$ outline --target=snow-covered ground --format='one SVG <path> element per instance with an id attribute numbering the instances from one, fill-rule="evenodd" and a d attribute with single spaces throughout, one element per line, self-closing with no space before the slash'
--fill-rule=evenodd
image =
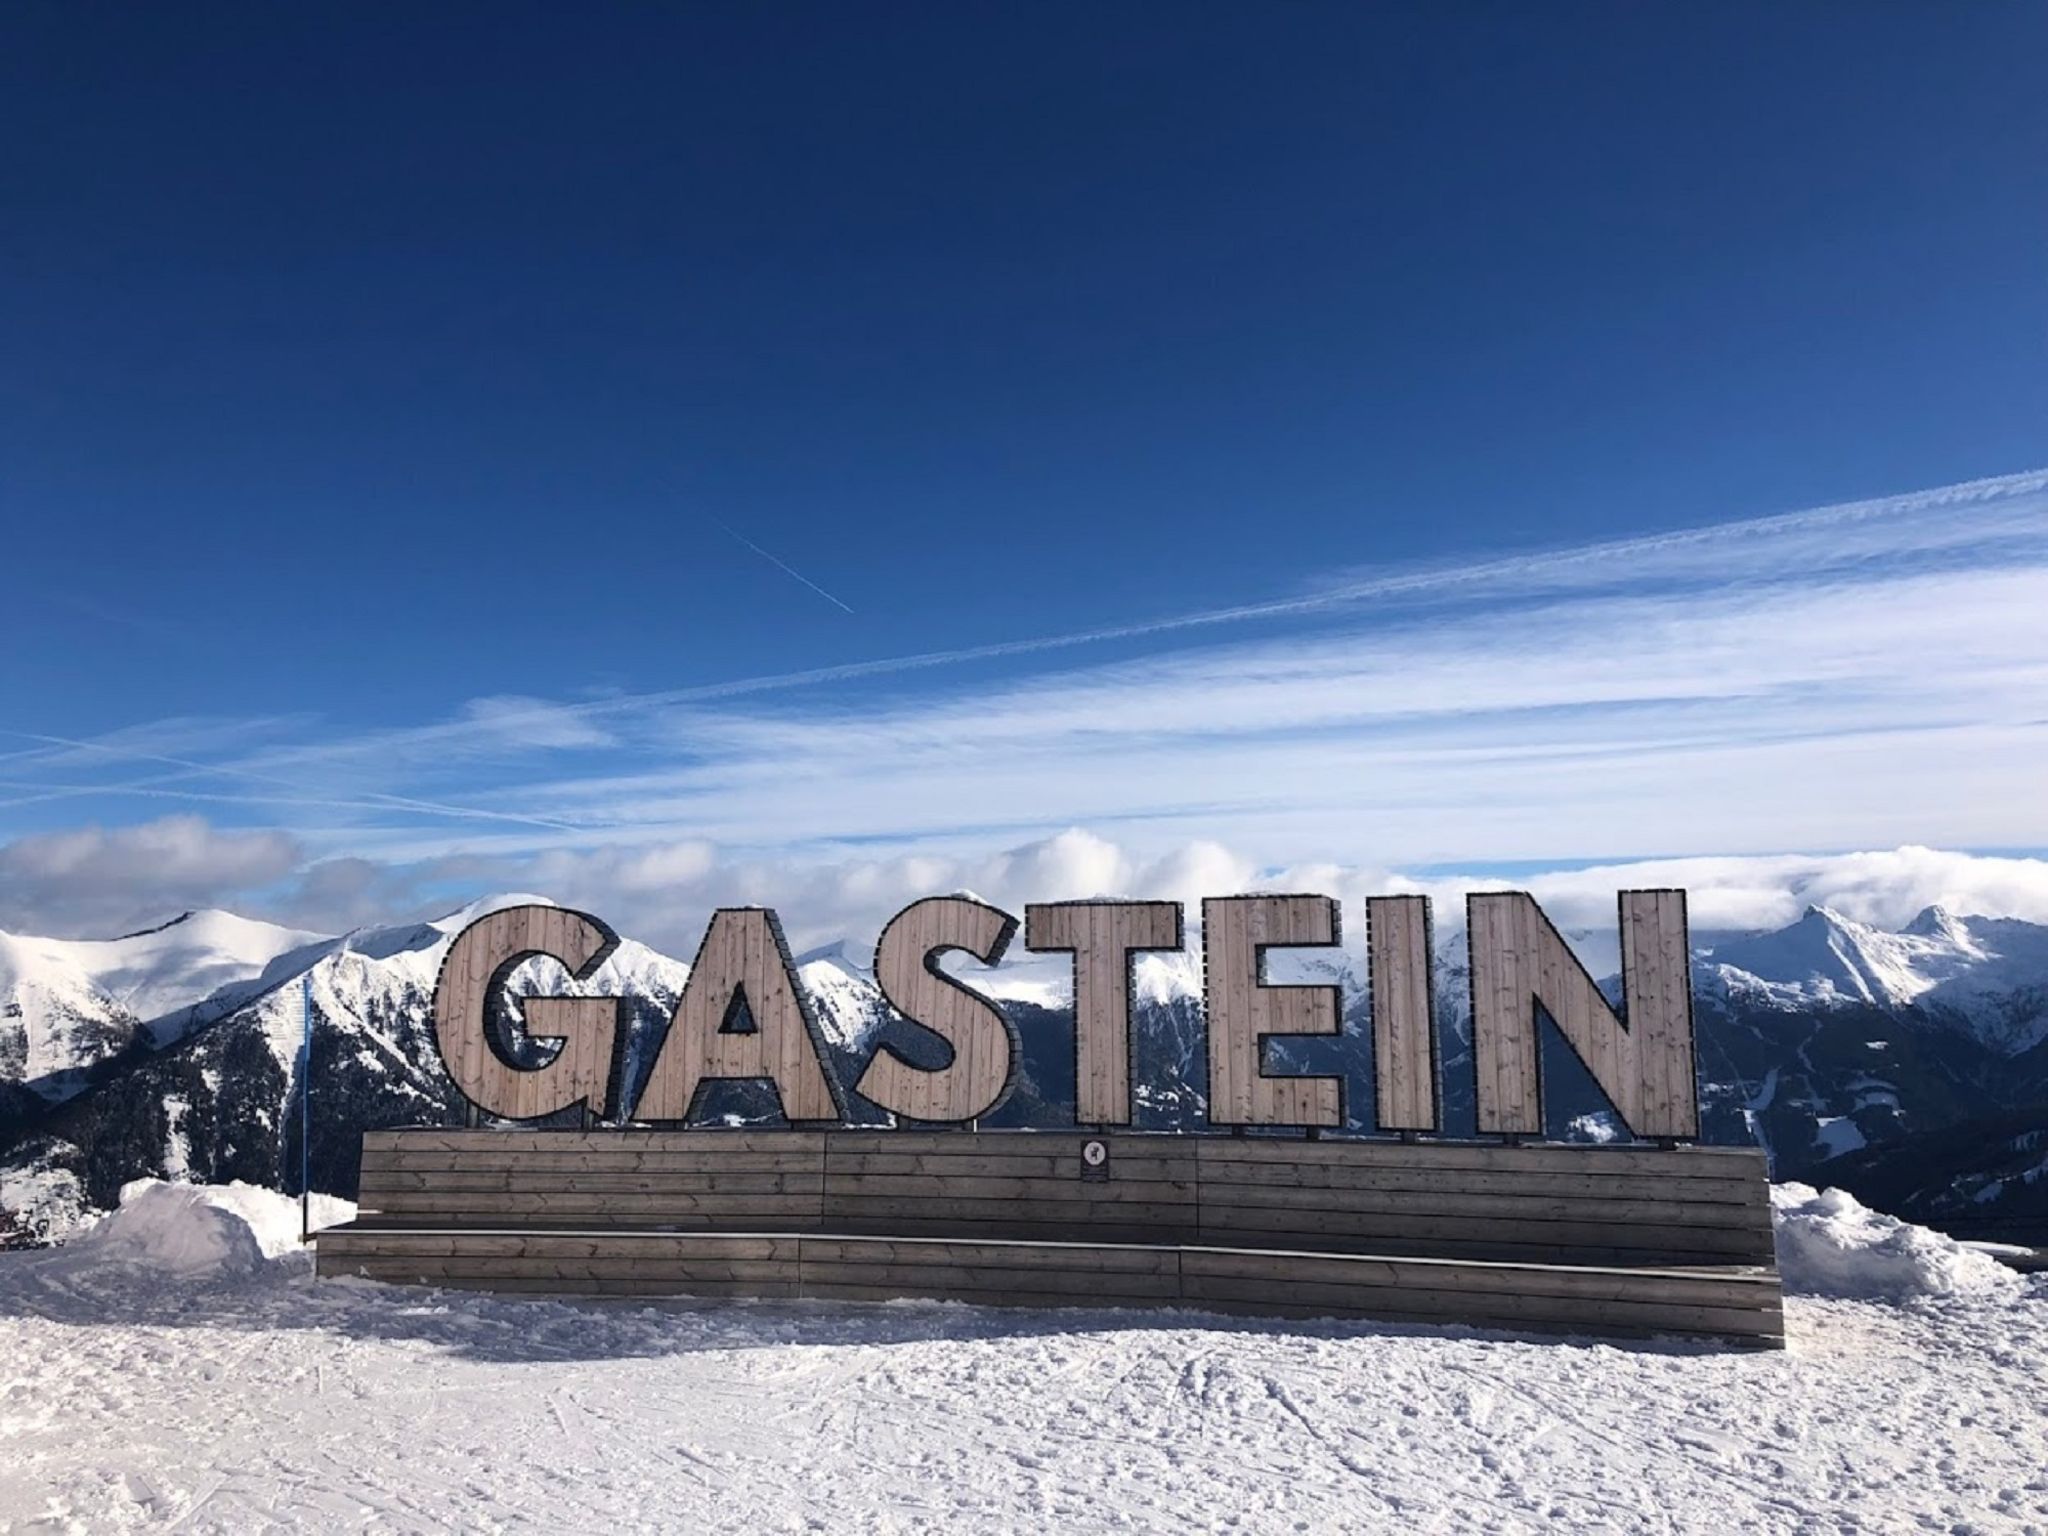
<path id="1" fill-rule="evenodd" d="M 623 1304 L 480 1297 L 313 1279 L 293 1246 L 297 1209 L 262 1191 L 202 1192 L 162 1185 L 136 1188 L 122 1211 L 66 1249 L 0 1257 L 0 1530 L 269 1529 L 925 1530 L 2048 1531 L 2048 1280 L 2027 1281 L 1837 1196 L 1791 1189 L 1778 1200 L 1787 1277 L 1834 1291 L 1878 1290 L 1906 1301 L 1794 1295 L 1786 1353 L 1586 1343 L 1354 1324 L 1257 1324 L 1186 1314 L 1007 1312 L 928 1304 Z"/>

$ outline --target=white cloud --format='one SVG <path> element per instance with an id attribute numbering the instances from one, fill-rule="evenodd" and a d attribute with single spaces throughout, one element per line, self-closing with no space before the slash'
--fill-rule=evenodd
<path id="1" fill-rule="evenodd" d="M 292 872 L 303 856 L 296 839 L 277 831 L 221 831 L 198 817 L 177 816 L 123 828 L 88 827 L 24 837 L 0 847 L 0 928 L 57 935 L 109 935 L 158 922 L 187 909 L 242 899 Z"/>
<path id="2" fill-rule="evenodd" d="M 1201 897 L 1257 890 L 1320 891 L 1343 901 L 1345 945 L 1362 948 L 1366 896 L 1415 891 L 1433 898 L 1440 935 L 1461 927 L 1464 896 L 1476 889 L 1527 888 L 1599 969 L 1611 969 L 1617 890 L 1674 885 L 1687 889 L 1695 936 L 1781 927 L 1814 903 L 1884 927 L 1898 928 L 1927 906 L 2048 923 L 2048 860 L 1976 855 L 1913 846 L 1829 855 L 1788 854 L 1633 861 L 1498 876 L 1436 871 L 1419 874 L 1343 860 L 1265 864 L 1211 841 L 1186 842 L 1153 859 L 1081 828 L 1020 844 L 949 855 L 916 854 L 822 860 L 729 855 L 704 841 L 441 862 L 406 868 L 347 858 L 299 866 L 303 853 L 282 834 L 222 832 L 190 817 L 116 831 L 89 829 L 24 839 L 0 848 L 0 928 L 66 936 L 105 936 L 152 924 L 190 906 L 217 905 L 327 931 L 438 914 L 488 890 L 529 889 L 597 914 L 620 931 L 685 959 L 693 954 L 711 911 L 721 905 L 772 905 L 799 949 L 843 938 L 866 947 L 892 913 L 922 896 L 968 888 L 1019 917 L 1028 902 L 1116 895 L 1182 901 L 1194 926 Z"/>
<path id="3" fill-rule="evenodd" d="M 1432 897 L 1440 934 L 1462 927 L 1464 897 L 1476 889 L 1527 889 L 1566 930 L 1587 936 L 1589 956 L 1611 949 L 1619 890 L 1674 886 L 1687 889 L 1692 927 L 1697 935 L 1770 929 L 1795 921 L 1808 904 L 1826 905 L 1858 920 L 1896 929 L 1927 907 L 2048 923 L 2048 860 L 1984 856 L 1914 847 L 1830 855 L 1777 855 L 1634 861 L 1499 876 L 1480 873 L 1422 873 L 1332 861 L 1267 866 L 1211 842 L 1189 843 L 1148 862 L 1110 840 L 1074 828 L 1050 838 L 991 852 L 810 861 L 725 857 L 703 845 L 585 853 L 559 851 L 471 872 L 501 888 L 531 889 L 597 914 L 619 930 L 686 956 L 692 952 L 711 911 L 721 905 L 771 905 L 799 948 L 842 938 L 869 945 L 889 916 L 920 897 L 967 888 L 1018 917 L 1029 902 L 1114 896 L 1182 901 L 1194 923 L 1201 897 L 1261 890 L 1319 892 L 1344 902 L 1346 944 L 1362 948 L 1366 897 L 1411 891 Z M 652 869 L 673 869 L 673 881 L 643 879 Z"/>
<path id="4" fill-rule="evenodd" d="M 575 707 L 520 695 L 498 695 L 473 699 L 464 706 L 462 717 L 495 741 L 518 747 L 541 749 L 600 749 L 616 744 L 616 738 Z"/>
<path id="5" fill-rule="evenodd" d="M 2048 846 L 2048 802 L 2034 790 L 2048 735 L 2048 663 L 2039 646 L 2039 614 L 2048 611 L 2048 565 L 1860 580 L 1840 588 L 1715 591 L 1667 599 L 1614 597 L 1163 656 L 852 710 L 768 714 L 700 710 L 673 725 L 696 746 L 689 763 L 504 789 L 491 800 L 570 827 L 463 836 L 460 846 L 497 849 L 696 837 L 766 852 L 822 851 L 855 841 L 943 852 L 1076 824 L 1102 829 L 1147 858 L 1204 835 L 1285 861 L 1345 855 L 1386 863 L 1574 857 L 1590 851 L 1678 847 L 1714 851 L 1915 841 L 1998 846 Z M 454 845 L 445 834 L 404 835 L 390 851 L 417 855 Z"/>
<path id="6" fill-rule="evenodd" d="M 607 872 L 613 889 L 694 888 L 714 854 L 729 869 L 975 867 L 991 848 L 1023 847 L 1083 826 L 1117 851 L 1074 841 L 1058 856 L 1089 882 L 1132 881 L 1204 841 L 1264 865 L 1482 865 L 1668 850 L 1732 856 L 1790 847 L 2048 847 L 2048 803 L 2037 782 L 2048 739 L 2048 672 L 2039 616 L 2048 610 L 2048 473 L 1873 502 L 1433 570 L 1340 575 L 1326 591 L 1070 634 L 570 705 L 512 695 L 473 700 L 441 723 L 282 745 L 120 787 L 122 795 L 189 797 L 283 825 L 319 856 L 401 865 L 457 858 Z M 1043 661 L 1108 637 L 1144 653 L 1049 671 Z M 559 767 L 563 750 L 605 752 L 602 773 Z M 55 789 L 92 805 L 101 781 Z M 970 673 L 945 670 L 962 658 L 1006 663 Z"/>

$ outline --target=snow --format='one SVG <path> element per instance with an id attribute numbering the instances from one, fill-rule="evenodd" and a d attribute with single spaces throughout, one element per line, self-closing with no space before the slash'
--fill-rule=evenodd
<path id="1" fill-rule="evenodd" d="M 1575 1116 L 1568 1122 L 1564 1139 L 1569 1141 L 1605 1144 L 1620 1140 L 1624 1134 L 1616 1116 L 1607 1110 Z"/>
<path id="2" fill-rule="evenodd" d="M 326 942 L 317 935 L 209 910 L 190 912 L 159 927 L 111 940 L 62 940 L 0 933 L 0 1002 L 17 1011 L 22 1040 L 21 1078 L 52 1098 L 66 1097 L 81 1085 L 80 1072 L 126 1047 L 141 1028 L 153 1043 L 166 1044 L 262 990 L 275 969 L 303 950 L 308 960 Z"/>
<path id="3" fill-rule="evenodd" d="M 1815 1139 L 1822 1148 L 1824 1159 L 1832 1159 L 1864 1148 L 1868 1142 L 1854 1120 L 1846 1116 L 1820 1116 L 1816 1122 Z"/>
<path id="4" fill-rule="evenodd" d="M 66 1167 L 49 1165 L 39 1154 L 40 1145 L 32 1147 L 22 1160 L 0 1170 L 0 1233 L 11 1223 L 19 1223 L 20 1237 L 39 1242 L 60 1239 L 93 1221 L 84 1188 L 76 1173 Z"/>
<path id="5" fill-rule="evenodd" d="M 57 1253 L 52 1270 L 77 1274 L 115 1270 L 139 1271 L 191 1280 L 247 1277 L 300 1248 L 302 1215 L 298 1202 L 275 1191 L 240 1182 L 219 1186 L 201 1186 L 142 1178 L 123 1187 L 119 1207 Z M 353 1205 L 330 1196 L 315 1196 L 311 1217 L 316 1228 L 352 1218 Z"/>
<path id="6" fill-rule="evenodd" d="M 1942 1234 L 1869 1209 L 1844 1190 L 1832 1189 L 1822 1192 L 1802 1183 L 1774 1185 L 1772 1195 L 1778 1264 L 1787 1289 L 1818 1295 L 1903 1300 L 1926 1297 L 2011 1295 L 2024 1287 L 2020 1277 L 1991 1257 Z"/>
<path id="7" fill-rule="evenodd" d="M 2048 1286 L 2026 1282 L 1887 1302 L 1792 1296 L 1785 1353 L 1551 1341 L 1467 1330 L 1226 1320 L 1192 1313 L 998 1311 L 927 1303 L 579 1303 L 311 1280 L 279 1196 L 149 1185 L 87 1241 L 47 1253 L 0 1255 L 0 1527 L 53 1531 L 370 1529 L 875 1530 L 1608 1530 L 2024 1532 L 2048 1524 Z M 1885 1220 L 1835 1209 L 1831 1221 L 1853 1233 Z M 206 1262 L 171 1271 L 162 1259 L 198 1248 Z M 1858 1262 L 1888 1263 L 1882 1242 L 1854 1248 Z M 1823 1198 L 1806 1191 L 1788 1202 L 1795 1218 Z"/>

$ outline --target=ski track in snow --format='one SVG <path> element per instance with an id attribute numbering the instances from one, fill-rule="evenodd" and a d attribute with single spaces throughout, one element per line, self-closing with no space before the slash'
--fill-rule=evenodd
<path id="1" fill-rule="evenodd" d="M 2015 1299 L 1886 1303 L 1789 1299 L 1790 1350 L 1769 1355 L 1672 1344 L 1628 1346 L 1374 1325 L 1241 1322 L 1183 1313 L 1001 1311 L 940 1304 L 552 1302 L 311 1279 L 298 1256 L 245 1280 L 183 1285 L 23 1253 L 0 1258 L 0 1530 L 13 1531 L 515 1530 L 872 1531 L 1118 1530 L 2048 1532 L 2048 1281 Z"/>

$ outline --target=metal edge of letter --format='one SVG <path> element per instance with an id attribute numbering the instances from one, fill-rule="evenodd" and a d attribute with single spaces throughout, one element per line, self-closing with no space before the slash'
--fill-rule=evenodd
<path id="1" fill-rule="evenodd" d="M 484 1046 L 506 1067 L 515 1071 L 544 1072 L 560 1058 L 560 1051 L 541 1067 L 524 1068 L 508 1059 L 500 1048 L 498 1033 L 493 1027 L 502 1011 L 508 973 L 529 959 L 546 958 L 561 966 L 576 981 L 588 980 L 616 951 L 622 938 L 601 919 L 580 909 L 525 904 L 479 915 L 454 936 L 443 955 L 429 999 L 430 1033 L 444 1075 L 464 1100 L 479 1112 L 501 1119 L 508 1118 L 488 1109 L 467 1092 L 447 1058 L 439 1024 L 439 1000 L 448 965 L 464 937 L 477 927 L 507 913 L 531 910 L 564 913 L 591 925 L 600 934 L 600 944 L 583 966 L 571 971 L 559 955 L 539 950 L 521 950 L 493 969 L 483 988 L 484 1015 L 472 1022 L 482 1030 Z M 627 999 L 614 996 L 614 1030 L 609 1068 L 598 1117 L 605 1120 L 622 1120 L 625 1089 L 622 1079 L 628 1038 Z M 588 1095 L 580 1102 L 589 1105 Z"/>

